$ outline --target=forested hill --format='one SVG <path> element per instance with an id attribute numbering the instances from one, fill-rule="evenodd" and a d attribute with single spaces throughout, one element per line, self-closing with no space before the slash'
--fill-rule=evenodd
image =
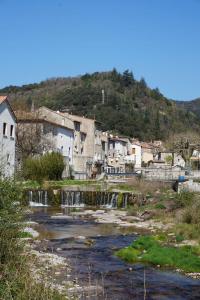
<path id="1" fill-rule="evenodd" d="M 89 74 L 73 78 L 56 78 L 44 81 L 40 83 L 25 85 L 21 87 L 14 86 L 10 86 L 0 90 L 0 94 L 8 94 L 14 108 L 31 109 L 31 104 L 33 101 L 36 108 L 43 105 L 55 110 L 66 110 L 75 114 L 83 115 L 89 117 L 94 117 L 101 122 L 104 130 L 111 130 L 116 133 L 139 138 L 146 141 L 154 139 L 165 139 L 171 132 L 182 132 L 189 128 L 200 131 L 199 120 L 196 115 L 188 111 L 181 107 L 177 107 L 176 103 L 167 99 L 160 93 L 158 89 L 150 89 L 147 85 L 144 79 L 136 81 L 131 71 L 126 70 L 121 74 L 114 69 L 109 72 L 105 72 Z M 104 90 L 104 100 L 102 94 L 102 90 Z"/>
<path id="2" fill-rule="evenodd" d="M 192 112 L 200 118 L 200 98 L 195 99 L 190 101 L 176 101 L 177 105 L 178 106 L 182 108 Z"/>

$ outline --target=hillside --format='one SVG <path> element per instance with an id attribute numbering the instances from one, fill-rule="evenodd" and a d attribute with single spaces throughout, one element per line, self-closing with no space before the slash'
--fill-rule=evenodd
<path id="1" fill-rule="evenodd" d="M 136 81 L 132 73 L 127 70 L 122 74 L 113 69 L 111 72 L 105 72 L 89 74 L 73 78 L 55 78 L 44 81 L 40 83 L 25 85 L 20 87 L 16 86 L 10 86 L 0 90 L 0 94 L 8 94 L 14 108 L 30 110 L 33 101 L 36 108 L 43 105 L 55 110 L 63 110 L 93 118 L 93 117 L 102 122 L 102 130 L 109 130 L 124 135 L 137 137 L 143 140 L 160 139 L 165 139 L 171 132 L 182 132 L 189 128 L 195 130 L 200 131 L 199 120 L 192 112 L 185 110 L 185 108 L 166 98 L 160 93 L 158 89 L 150 89 L 143 78 L 139 81 Z M 104 90 L 104 100 L 102 94 L 102 90 Z"/>
<path id="2" fill-rule="evenodd" d="M 190 101 L 176 101 L 177 106 L 187 110 L 193 113 L 198 117 L 200 118 L 200 98 L 195 99 Z"/>

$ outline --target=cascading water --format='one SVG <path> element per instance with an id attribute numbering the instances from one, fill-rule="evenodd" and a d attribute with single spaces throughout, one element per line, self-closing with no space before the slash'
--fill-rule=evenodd
<path id="1" fill-rule="evenodd" d="M 95 206 L 100 206 L 106 208 L 111 208 L 113 209 L 118 207 L 118 201 L 119 193 L 117 192 L 93 192 L 73 191 L 62 191 L 61 194 L 61 205 L 64 207 L 74 207 Z M 122 204 L 120 205 L 123 209 L 127 207 L 128 199 L 128 195 L 129 194 L 125 193 L 122 196 Z"/>
<path id="2" fill-rule="evenodd" d="M 84 203 L 82 203 L 81 191 L 62 191 L 61 194 L 61 201 L 62 199 L 61 205 L 64 207 L 84 207 Z"/>
<path id="3" fill-rule="evenodd" d="M 75 191 L 61 190 L 60 193 L 60 201 L 62 207 L 76 207 L 93 206 L 97 206 L 105 208 L 115 209 L 118 207 L 127 208 L 130 193 L 122 193 L 122 196 L 119 192 L 97 191 Z M 48 206 L 51 201 L 50 195 L 47 190 L 37 190 L 33 191 L 28 191 L 28 198 L 30 206 Z M 57 192 L 53 197 L 56 195 L 59 195 Z M 59 204 L 59 202 L 55 203 Z"/>
<path id="4" fill-rule="evenodd" d="M 123 197 L 123 202 L 122 206 L 123 208 L 127 208 L 128 202 L 128 194 L 124 194 Z"/>
<path id="5" fill-rule="evenodd" d="M 48 206 L 48 195 L 47 191 L 39 190 L 35 190 L 37 191 L 29 191 L 29 205 L 32 206 L 38 207 L 39 206 Z"/>

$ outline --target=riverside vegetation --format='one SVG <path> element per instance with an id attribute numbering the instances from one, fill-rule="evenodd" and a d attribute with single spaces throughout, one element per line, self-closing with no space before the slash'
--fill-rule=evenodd
<path id="1" fill-rule="evenodd" d="M 161 221 L 164 225 L 162 229 L 155 230 L 147 236 L 142 236 L 132 243 L 129 247 L 119 250 L 116 255 L 128 262 L 135 263 L 137 262 L 148 263 L 161 267 L 175 268 L 186 273 L 200 273 L 200 193 L 182 192 L 178 194 L 163 186 L 158 187 L 155 183 L 148 187 L 148 183 L 145 189 L 147 199 L 146 204 L 139 206 L 136 204 L 129 207 L 129 215 L 139 216 L 143 215 L 148 220 L 152 219 L 156 221 Z"/>
<path id="2" fill-rule="evenodd" d="M 32 255 L 27 252 L 26 248 L 26 244 L 22 238 L 29 236 L 29 234 L 23 232 L 24 211 L 22 203 L 22 191 L 18 184 L 13 181 L 0 181 L 0 259 L 0 299 L 9 300 L 15 299 L 16 300 L 52 299 L 59 300 L 66 299 L 55 290 L 50 289 L 45 283 L 39 283 L 34 280 L 33 275 L 30 271 L 33 259 Z"/>
<path id="3" fill-rule="evenodd" d="M 119 189 L 119 191 L 131 191 L 135 193 L 142 194 L 145 201 L 141 203 L 135 202 L 130 203 L 127 209 L 128 216 L 145 216 L 146 220 L 162 221 L 165 226 L 146 236 L 141 236 L 128 247 L 120 250 L 115 254 L 126 261 L 133 263 L 139 262 L 144 264 L 149 263 L 157 266 L 177 269 L 189 273 L 199 273 L 200 269 L 200 249 L 199 245 L 200 227 L 200 195 L 195 193 L 183 192 L 180 194 L 175 193 L 170 187 L 160 183 L 147 182 L 142 179 L 135 179 L 123 184 L 110 186 L 110 189 Z M 24 211 L 22 197 L 22 187 L 27 188 L 27 183 L 23 185 L 20 181 L 17 185 L 14 181 L 0 181 L 0 241 L 1 245 L 0 252 L 0 299 L 18 299 L 22 300 L 29 299 L 64 299 L 62 295 L 48 286 L 34 282 L 30 269 L 32 256 L 26 250 L 26 244 L 21 237 L 27 237 L 28 233 L 22 233 L 24 217 Z M 66 181 L 58 181 L 61 186 L 65 183 L 68 184 L 86 184 L 95 183 L 92 181 L 79 182 L 71 180 Z M 52 181 L 53 186 L 57 186 L 57 181 Z M 170 227 L 166 226 L 171 223 Z"/>

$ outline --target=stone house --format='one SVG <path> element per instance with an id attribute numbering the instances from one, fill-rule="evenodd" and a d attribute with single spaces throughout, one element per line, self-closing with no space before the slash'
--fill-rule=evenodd
<path id="1" fill-rule="evenodd" d="M 15 167 L 15 136 L 16 118 L 14 113 L 8 101 L 8 100 L 7 96 L 0 96 L 0 175 L 4 177 L 10 177 L 14 175 Z"/>
<path id="2" fill-rule="evenodd" d="M 153 164 L 155 166 L 174 166 L 185 167 L 185 162 L 181 155 L 177 153 L 165 150 L 162 150 L 157 152 L 154 157 Z"/>
<path id="3" fill-rule="evenodd" d="M 154 155 L 154 146 L 152 144 L 144 142 L 140 142 L 142 153 L 142 164 L 146 164 L 144 165 L 151 163 L 149 162 L 153 162 L 154 157 L 153 153 Z"/>
<path id="4" fill-rule="evenodd" d="M 16 111 L 16 114 L 18 123 L 17 127 L 18 159 L 18 163 L 20 164 L 22 157 L 38 155 L 41 155 L 47 152 L 53 152 L 51 151 L 59 152 L 63 155 L 66 167 L 62 177 L 68 177 L 70 174 L 70 168 L 73 164 L 73 154 L 74 132 L 74 125 L 72 121 L 68 118 L 59 114 L 59 113 L 51 110 L 45 107 L 40 107 L 37 111 L 33 112 L 28 112 Z"/>
<path id="5" fill-rule="evenodd" d="M 93 179 L 97 175 L 102 173 L 104 169 L 107 155 L 108 142 L 107 141 L 107 134 L 102 132 L 100 129 L 100 123 L 93 119 L 83 117 L 71 114 L 64 112 L 60 112 L 61 115 L 66 116 L 73 121 L 74 125 L 74 152 L 73 150 L 74 174 L 75 178 L 80 179 L 84 179 L 93 177 Z"/>
<path id="6" fill-rule="evenodd" d="M 130 143 L 129 139 L 125 137 L 121 137 L 110 135 L 109 134 L 108 143 L 108 160 L 107 173 L 121 173 L 125 172 L 126 163 L 130 164 L 129 163 L 127 160 L 127 156 L 130 154 Z"/>
<path id="7" fill-rule="evenodd" d="M 132 138 L 129 152 L 128 154 L 130 155 L 127 155 L 126 159 L 134 164 L 134 169 L 141 168 L 142 156 L 142 148 L 140 142 L 137 140 L 133 139 Z"/>

